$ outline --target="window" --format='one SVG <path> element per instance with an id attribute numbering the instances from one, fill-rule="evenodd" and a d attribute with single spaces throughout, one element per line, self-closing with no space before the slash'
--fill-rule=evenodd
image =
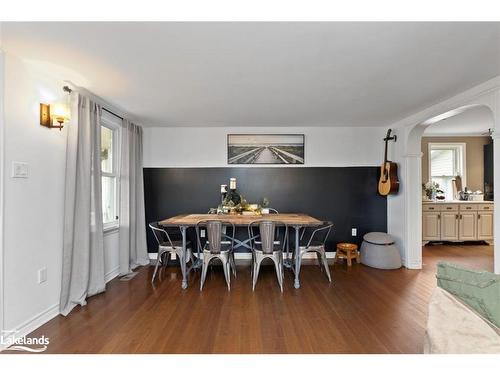
<path id="1" fill-rule="evenodd" d="M 465 143 L 429 143 L 429 170 L 430 180 L 439 184 L 440 189 L 443 190 L 446 200 L 452 200 L 456 198 L 453 195 L 453 184 L 452 180 L 457 176 L 460 176 L 462 181 L 462 188 L 466 187 L 465 158 Z"/>
<path id="2" fill-rule="evenodd" d="M 118 142 L 121 123 L 121 119 L 103 110 L 101 118 L 101 157 L 102 203 L 103 219 L 104 229 L 110 229 L 118 226 L 118 202 L 119 180 L 118 174 L 119 168 L 118 164 L 119 160 L 118 154 L 119 148 Z"/>

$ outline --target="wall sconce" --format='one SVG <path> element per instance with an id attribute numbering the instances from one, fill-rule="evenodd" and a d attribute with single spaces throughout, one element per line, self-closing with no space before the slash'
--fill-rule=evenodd
<path id="1" fill-rule="evenodd" d="M 50 128 L 57 128 L 61 131 L 64 123 L 70 121 L 70 114 L 69 105 L 66 103 L 58 103 L 48 104 L 40 103 L 40 125 Z M 73 91 L 67 86 L 64 86 L 63 90 L 69 94 Z"/>

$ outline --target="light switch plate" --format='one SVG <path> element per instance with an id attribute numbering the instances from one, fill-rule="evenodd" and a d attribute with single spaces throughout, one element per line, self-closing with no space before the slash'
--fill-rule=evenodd
<path id="1" fill-rule="evenodd" d="M 12 162 L 12 178 L 28 178 L 29 176 L 28 163 L 22 162 Z"/>
<path id="2" fill-rule="evenodd" d="M 205 231 L 206 230 L 202 229 L 200 231 L 200 236 L 201 238 L 205 238 Z"/>
<path id="3" fill-rule="evenodd" d="M 352 228 L 352 236 L 357 236 L 357 228 Z"/>
<path id="4" fill-rule="evenodd" d="M 38 282 L 39 284 L 43 283 L 47 281 L 47 267 L 46 269 L 45 267 L 39 270 L 38 271 Z"/>

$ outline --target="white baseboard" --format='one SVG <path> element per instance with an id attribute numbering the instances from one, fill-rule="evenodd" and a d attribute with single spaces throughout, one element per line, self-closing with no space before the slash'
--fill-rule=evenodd
<path id="1" fill-rule="evenodd" d="M 27 320 L 23 323 L 19 325 L 12 330 L 13 332 L 8 334 L 4 336 L 4 342 L 12 341 L 12 338 L 17 339 L 25 336 L 32 332 L 44 324 L 56 317 L 59 313 L 59 304 L 55 304 L 44 311 Z M 0 342 L 0 351 L 6 349 L 5 344 L 3 347 Z"/>
<path id="2" fill-rule="evenodd" d="M 414 263 L 409 263 L 406 268 L 411 269 L 422 269 L 422 264 L 418 262 L 412 262 Z"/>
<path id="3" fill-rule="evenodd" d="M 107 283 L 115 278 L 119 275 L 119 266 L 118 266 L 113 269 L 109 271 L 105 275 L 105 283 Z"/>

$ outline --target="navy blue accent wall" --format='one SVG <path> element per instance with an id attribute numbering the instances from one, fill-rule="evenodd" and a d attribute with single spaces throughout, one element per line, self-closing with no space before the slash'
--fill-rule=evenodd
<path id="1" fill-rule="evenodd" d="M 220 168 L 144 168 L 144 177 L 146 222 L 158 221 L 175 215 L 189 213 L 206 213 L 210 207 L 217 207 L 220 201 L 220 184 L 229 184 L 229 177 L 237 177 L 238 191 L 251 203 L 259 203 L 264 196 L 270 200 L 270 206 L 283 213 L 306 213 L 323 220 L 328 220 L 334 222 L 334 229 L 327 244 L 327 249 L 332 252 L 336 243 L 346 241 L 360 243 L 364 234 L 373 231 L 387 231 L 387 199 L 377 194 L 378 167 L 295 167 L 273 168 L 265 167 L 247 168 L 243 167 L 231 168 Z M 148 228 L 148 252 L 157 252 L 157 246 Z M 351 237 L 351 228 L 357 228 L 359 234 L 355 237 Z M 193 230 L 189 230 L 188 236 L 191 240 L 195 239 Z M 244 238 L 246 231 L 242 230 L 239 235 Z M 246 251 L 241 248 L 237 251 Z"/>

